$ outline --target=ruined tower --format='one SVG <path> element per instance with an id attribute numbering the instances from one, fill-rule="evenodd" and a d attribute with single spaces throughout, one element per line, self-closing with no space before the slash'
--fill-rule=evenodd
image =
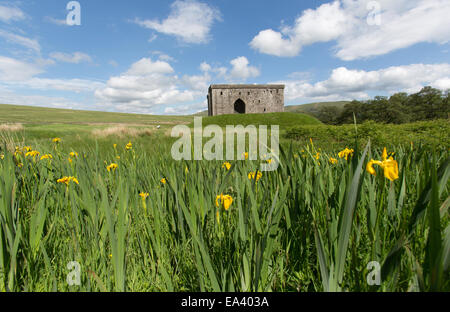
<path id="1" fill-rule="evenodd" d="M 207 98 L 208 100 L 208 116 L 214 116 L 228 114 L 242 114 L 263 113 L 284 112 L 284 85 L 234 85 L 225 84 L 221 85 L 210 85 Z"/>

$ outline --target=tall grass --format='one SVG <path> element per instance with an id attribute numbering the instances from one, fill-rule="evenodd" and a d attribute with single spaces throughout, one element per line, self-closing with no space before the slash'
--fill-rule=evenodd
<path id="1" fill-rule="evenodd" d="M 64 141 L 61 145 L 33 146 L 43 154 L 51 153 L 54 158 L 41 160 L 8 150 L 0 164 L 0 290 L 13 291 L 407 291 L 450 290 L 449 267 L 450 233 L 448 207 L 450 203 L 448 178 L 450 174 L 448 148 L 434 149 L 400 145 L 390 148 L 400 167 L 399 179 L 393 182 L 386 179 L 381 171 L 374 177 L 364 170 L 368 160 L 381 158 L 381 150 L 367 144 L 363 150 L 357 149 L 349 160 L 339 159 L 336 152 L 322 152 L 310 144 L 300 149 L 285 145 L 281 150 L 281 164 L 277 171 L 263 173 L 261 179 L 249 179 L 248 174 L 258 169 L 259 161 L 234 161 L 229 171 L 218 161 L 173 161 L 165 144 L 155 145 L 150 154 L 138 143 L 130 150 L 110 144 L 87 148 L 69 162 Z M 76 261 L 81 264 L 81 286 L 69 286 L 66 281 L 68 262 Z M 368 263 L 377 260 L 382 266 L 381 285 L 367 285 Z M 219 194 L 230 195 L 233 201 L 228 211 L 216 199 Z M 56 183 L 63 176 L 75 176 L 80 183 Z M 117 163 L 118 169 L 109 171 L 105 167 L 111 163 Z M 140 192 L 149 192 L 149 197 L 141 199 Z M 339 160 L 336 165 L 329 162 L 330 156 Z"/>

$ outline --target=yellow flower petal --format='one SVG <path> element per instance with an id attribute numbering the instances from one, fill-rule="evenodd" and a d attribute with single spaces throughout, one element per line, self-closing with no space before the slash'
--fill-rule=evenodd
<path id="1" fill-rule="evenodd" d="M 382 161 L 386 161 L 388 154 L 387 156 L 387 151 L 386 147 L 385 147 L 382 154 Z"/>
<path id="2" fill-rule="evenodd" d="M 391 181 L 394 181 L 398 179 L 399 177 L 399 172 L 398 165 L 397 161 L 390 159 L 383 162 L 383 166 L 384 172 L 385 177 Z"/>

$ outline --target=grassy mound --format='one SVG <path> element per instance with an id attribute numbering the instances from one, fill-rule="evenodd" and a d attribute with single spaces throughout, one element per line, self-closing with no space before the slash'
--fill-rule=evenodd
<path id="1" fill-rule="evenodd" d="M 259 125 L 280 125 L 280 129 L 284 129 L 296 126 L 311 125 L 319 125 L 322 123 L 313 117 L 304 114 L 290 113 L 283 113 L 255 114 L 251 114 L 237 115 L 239 114 L 215 116 L 203 118 L 203 126 L 212 125 L 212 124 L 224 127 L 228 125 L 241 125 L 245 126 L 252 125 L 258 126 Z"/>

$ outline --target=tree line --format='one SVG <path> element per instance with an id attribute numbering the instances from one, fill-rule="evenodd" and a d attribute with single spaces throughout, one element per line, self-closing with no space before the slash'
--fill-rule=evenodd
<path id="1" fill-rule="evenodd" d="M 370 120 L 381 123 L 398 124 L 427 120 L 444 119 L 448 119 L 450 115 L 450 90 L 444 91 L 427 86 L 417 93 L 408 95 L 407 93 L 396 93 L 389 97 L 381 96 L 377 96 L 373 99 L 366 101 L 359 101 L 355 100 L 347 104 L 342 108 L 334 106 L 328 107 L 322 107 L 316 115 L 319 120 L 326 124 L 338 125 L 345 124 L 354 123 L 354 115 L 358 124 Z"/>

